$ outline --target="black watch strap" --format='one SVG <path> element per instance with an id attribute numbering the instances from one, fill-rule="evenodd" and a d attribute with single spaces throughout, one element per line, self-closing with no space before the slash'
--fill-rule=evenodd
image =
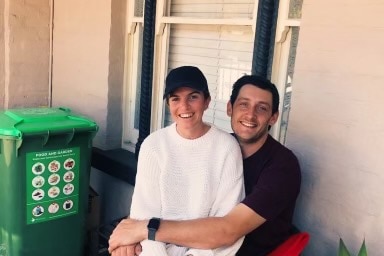
<path id="1" fill-rule="evenodd" d="M 148 239 L 151 240 L 155 241 L 155 237 L 156 233 L 159 228 L 160 224 L 160 218 L 157 218 L 155 217 L 150 219 L 148 225 L 147 224 L 148 232 Z"/>

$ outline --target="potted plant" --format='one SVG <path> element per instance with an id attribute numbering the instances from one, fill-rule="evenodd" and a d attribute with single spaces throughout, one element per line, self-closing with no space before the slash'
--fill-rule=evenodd
<path id="1" fill-rule="evenodd" d="M 341 238 L 340 237 L 339 246 L 339 251 L 338 256 L 352 256 L 348 250 L 345 244 Z M 358 256 L 367 256 L 367 251 L 365 243 L 365 239 L 364 239 L 359 251 L 357 255 Z"/>

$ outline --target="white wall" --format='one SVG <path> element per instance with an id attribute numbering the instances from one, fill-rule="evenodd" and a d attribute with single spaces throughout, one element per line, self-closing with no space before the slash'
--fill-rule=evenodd
<path id="1" fill-rule="evenodd" d="M 365 237 L 369 256 L 383 255 L 384 227 L 384 177 L 382 155 L 384 151 L 384 120 L 383 116 L 384 106 L 384 20 L 382 15 L 384 11 L 384 2 L 371 0 L 359 1 L 341 0 L 337 1 L 329 0 L 318 1 L 312 0 L 305 0 L 299 40 L 293 86 L 292 106 L 287 137 L 287 144 L 299 157 L 303 175 L 303 184 L 296 214 L 295 221 L 302 230 L 310 231 L 311 241 L 304 255 L 328 256 L 337 254 L 338 240 L 342 238 L 355 256 Z"/>

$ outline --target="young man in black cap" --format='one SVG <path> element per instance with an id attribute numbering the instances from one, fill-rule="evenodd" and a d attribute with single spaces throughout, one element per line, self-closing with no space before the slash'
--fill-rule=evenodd
<path id="1" fill-rule="evenodd" d="M 265 256 L 290 236 L 292 229 L 292 220 L 296 199 L 300 191 L 301 175 L 298 160 L 292 152 L 270 136 L 268 132 L 270 127 L 276 123 L 278 116 L 279 95 L 275 85 L 269 81 L 259 77 L 245 75 L 235 82 L 230 100 L 227 106 L 227 112 L 231 119 L 231 126 L 242 149 L 246 195 L 244 200 L 236 206 L 226 216 L 183 221 L 161 220 L 160 224 L 155 237 L 157 241 L 169 242 L 189 247 L 200 248 L 213 248 L 230 245 L 239 238 L 246 235 L 240 250 L 235 254 L 239 256 Z M 122 220 L 111 236 L 109 249 L 112 253 L 115 248 L 122 247 L 121 254 L 111 254 L 115 256 L 132 256 L 136 242 L 140 241 L 146 237 L 148 220 L 139 221 L 131 219 Z"/>
<path id="2" fill-rule="evenodd" d="M 174 123 L 149 135 L 144 141 L 139 154 L 138 167 L 130 214 L 132 218 L 145 219 L 155 216 L 149 224 L 150 231 L 145 240 L 141 242 L 143 249 L 142 256 L 218 255 L 223 256 L 233 255 L 238 249 L 242 242 L 242 237 L 232 245 L 214 250 L 186 247 L 155 241 L 155 230 L 159 226 L 160 218 L 184 220 L 213 216 L 224 216 L 238 203 L 243 199 L 244 193 L 241 154 L 240 147 L 234 137 L 210 124 L 203 122 L 203 115 L 210 102 L 210 96 L 207 81 L 203 74 L 198 68 L 191 66 L 182 66 L 171 71 L 166 78 L 166 86 L 164 95 Z"/>

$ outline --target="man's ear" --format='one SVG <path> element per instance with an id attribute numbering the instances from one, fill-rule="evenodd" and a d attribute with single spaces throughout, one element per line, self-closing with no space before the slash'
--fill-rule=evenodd
<path id="1" fill-rule="evenodd" d="M 227 114 L 230 118 L 232 114 L 232 105 L 230 101 L 228 101 L 227 104 Z"/>
<path id="2" fill-rule="evenodd" d="M 272 126 L 277 122 L 279 115 L 279 111 L 276 111 L 276 113 L 274 113 L 271 117 L 269 121 L 269 125 Z"/>

